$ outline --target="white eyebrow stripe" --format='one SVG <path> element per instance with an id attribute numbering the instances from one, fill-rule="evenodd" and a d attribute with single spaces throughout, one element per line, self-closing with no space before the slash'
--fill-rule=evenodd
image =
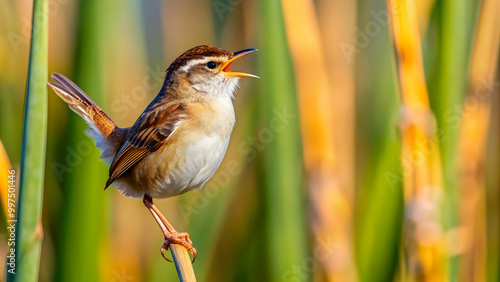
<path id="1" fill-rule="evenodd" d="M 190 68 L 195 65 L 211 61 L 216 61 L 216 62 L 220 61 L 221 57 L 205 57 L 205 58 L 193 60 L 188 61 L 187 64 L 186 64 L 179 69 L 182 71 L 183 71 L 187 72 L 189 68 Z"/>

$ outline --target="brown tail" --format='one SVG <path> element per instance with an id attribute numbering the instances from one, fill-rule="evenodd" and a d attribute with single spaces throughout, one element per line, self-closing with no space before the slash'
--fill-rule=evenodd
<path id="1" fill-rule="evenodd" d="M 90 126 L 91 126 L 103 136 L 108 137 L 117 127 L 113 121 L 106 115 L 102 109 L 98 107 L 94 101 L 89 97 L 74 83 L 63 75 L 54 72 L 51 76 L 56 83 L 48 82 L 48 85 L 54 90 L 56 94 L 64 100 L 72 110 L 88 122 Z"/>

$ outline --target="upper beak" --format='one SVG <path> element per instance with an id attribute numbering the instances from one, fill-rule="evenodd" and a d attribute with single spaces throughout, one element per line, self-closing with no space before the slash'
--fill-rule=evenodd
<path id="1" fill-rule="evenodd" d="M 222 70 L 223 71 L 225 72 L 226 76 L 241 77 L 250 77 L 259 78 L 258 76 L 250 74 L 238 72 L 233 72 L 229 70 L 229 66 L 231 65 L 233 61 L 255 51 L 257 51 L 257 49 L 253 48 L 248 48 L 250 49 L 245 49 L 240 51 L 234 52 L 230 59 L 223 63 Z"/>

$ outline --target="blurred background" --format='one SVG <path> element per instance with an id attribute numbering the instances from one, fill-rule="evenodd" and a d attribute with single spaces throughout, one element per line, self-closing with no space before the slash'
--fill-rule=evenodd
<path id="1" fill-rule="evenodd" d="M 499 77 L 497 73 L 500 8 L 496 0 L 424 0 L 412 2 L 396 1 L 285 0 L 281 1 L 219 0 L 190 1 L 170 0 L 81 1 L 51 0 L 49 4 L 49 73 L 60 72 L 75 82 L 121 127 L 130 127 L 159 91 L 167 67 L 179 54 L 196 45 L 213 45 L 232 51 L 256 47 L 260 50 L 234 64 L 233 69 L 259 75 L 261 79 L 243 79 L 234 103 L 237 121 L 226 156 L 217 172 L 203 189 L 155 203 L 177 230 L 189 233 L 199 254 L 194 266 L 198 281 L 500 281 L 499 186 Z M 103 190 L 108 173 L 92 140 L 84 134 L 86 124 L 50 90 L 43 210 L 44 237 L 38 281 L 177 281 L 174 264 L 164 261 L 159 252 L 164 237 L 141 200 L 122 197 L 115 189 Z M 29 55 L 32 1 L 0 0 L 0 139 L 6 151 L 0 153 L 3 178 L 9 165 L 17 171 L 20 164 L 25 85 Z M 5 220 L 1 221 L 0 250 L 7 253 Z M 5 207 L 5 183 L 2 179 L 2 202 Z"/>

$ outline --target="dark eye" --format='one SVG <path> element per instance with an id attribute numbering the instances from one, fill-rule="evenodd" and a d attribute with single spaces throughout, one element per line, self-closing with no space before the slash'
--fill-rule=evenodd
<path id="1" fill-rule="evenodd" d="M 214 61 L 210 61 L 205 65 L 210 69 L 214 69 L 216 67 L 216 63 Z"/>

